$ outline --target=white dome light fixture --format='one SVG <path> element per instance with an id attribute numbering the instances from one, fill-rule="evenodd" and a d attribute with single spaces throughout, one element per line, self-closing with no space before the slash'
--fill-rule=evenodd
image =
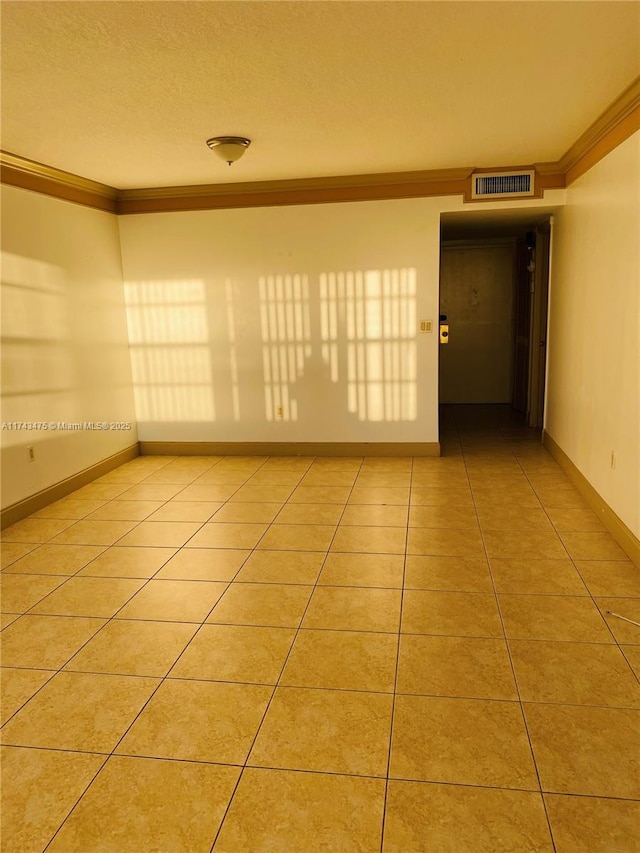
<path id="1" fill-rule="evenodd" d="M 244 153 L 251 143 L 251 139 L 235 136 L 221 136 L 208 139 L 205 143 L 229 165 L 235 162 L 242 157 Z"/>

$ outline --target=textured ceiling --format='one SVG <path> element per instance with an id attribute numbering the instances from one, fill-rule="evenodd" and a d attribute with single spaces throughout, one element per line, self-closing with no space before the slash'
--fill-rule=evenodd
<path id="1" fill-rule="evenodd" d="M 2 4 L 2 149 L 120 188 L 266 180 L 475 166 L 514 165 L 559 159 L 583 131 L 639 75 L 640 3 L 607 1 L 493 2 L 358 0 L 350 2 L 182 0 L 87 0 L 5 0 Z M 254 141 L 242 160 L 229 168 L 204 145 L 207 137 L 226 134 L 246 135 Z"/>

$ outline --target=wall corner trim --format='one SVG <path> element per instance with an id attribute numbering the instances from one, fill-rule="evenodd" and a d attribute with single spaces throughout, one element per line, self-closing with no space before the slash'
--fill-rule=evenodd
<path id="1" fill-rule="evenodd" d="M 587 502 L 596 513 L 604 525 L 628 556 L 633 563 L 640 568 L 640 541 L 604 500 L 568 456 L 546 430 L 543 433 L 543 444 L 552 456 L 571 480 Z"/>
<path id="2" fill-rule="evenodd" d="M 3 529 L 23 519 L 53 502 L 62 499 L 76 490 L 125 463 L 139 456 L 139 445 L 137 443 L 91 466 L 4 509 L 0 513 L 0 528 Z"/>
<path id="3" fill-rule="evenodd" d="M 182 456 L 197 455 L 252 456 L 292 456 L 381 457 L 440 456 L 440 442 L 319 442 L 202 442 L 140 441 L 140 455 L 178 455 Z"/>

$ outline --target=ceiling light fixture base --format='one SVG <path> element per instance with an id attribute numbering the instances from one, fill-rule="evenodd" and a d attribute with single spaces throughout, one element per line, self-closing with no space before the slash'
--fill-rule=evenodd
<path id="1" fill-rule="evenodd" d="M 241 158 L 251 143 L 250 139 L 238 136 L 221 136 L 208 139 L 206 142 L 207 146 L 213 150 L 219 156 L 229 165 Z"/>

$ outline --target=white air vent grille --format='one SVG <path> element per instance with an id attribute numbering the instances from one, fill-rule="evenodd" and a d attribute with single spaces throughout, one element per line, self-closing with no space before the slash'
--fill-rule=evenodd
<path id="1" fill-rule="evenodd" d="M 472 176 L 472 198 L 476 198 L 520 196 L 531 196 L 534 192 L 534 170 L 520 172 L 508 173 L 504 172 L 494 173 L 477 173 Z"/>

